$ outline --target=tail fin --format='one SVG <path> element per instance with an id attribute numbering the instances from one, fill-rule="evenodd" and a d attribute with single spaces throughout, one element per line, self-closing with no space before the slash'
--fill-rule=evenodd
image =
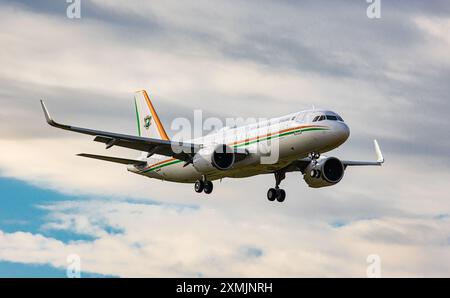
<path id="1" fill-rule="evenodd" d="M 139 136 L 154 138 L 165 140 L 169 140 L 168 136 L 158 116 L 146 91 L 142 90 L 135 93 L 135 105 L 137 121 L 138 132 Z"/>

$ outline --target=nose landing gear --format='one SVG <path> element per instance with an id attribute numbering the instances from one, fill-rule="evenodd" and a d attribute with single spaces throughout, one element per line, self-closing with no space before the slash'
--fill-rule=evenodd
<path id="1" fill-rule="evenodd" d="M 286 192 L 282 189 L 279 188 L 279 183 L 280 185 L 281 181 L 285 179 L 285 172 L 283 171 L 278 171 L 274 173 L 276 182 L 275 188 L 270 188 L 267 193 L 267 197 L 269 201 L 273 201 L 277 200 L 278 202 L 282 202 L 285 200 L 286 196 Z"/>
<path id="2" fill-rule="evenodd" d="M 309 156 L 314 164 L 317 164 L 317 160 L 320 158 L 321 154 L 318 152 L 313 152 L 309 154 Z"/>

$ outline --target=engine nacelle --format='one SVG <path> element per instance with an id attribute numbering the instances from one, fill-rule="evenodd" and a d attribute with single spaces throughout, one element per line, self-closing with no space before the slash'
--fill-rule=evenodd
<path id="1" fill-rule="evenodd" d="M 214 147 L 210 147 L 202 148 L 200 151 L 196 153 L 193 159 L 193 165 L 195 169 L 201 173 L 207 173 L 218 170 L 223 171 L 228 170 L 232 168 L 235 162 L 235 155 L 232 149 L 226 145 L 218 145 Z"/>
<path id="2" fill-rule="evenodd" d="M 343 179 L 345 169 L 342 163 L 338 158 L 333 157 L 329 157 L 317 161 L 315 165 L 312 161 L 305 170 L 304 177 L 305 182 L 312 188 L 317 188 L 335 185 Z"/>

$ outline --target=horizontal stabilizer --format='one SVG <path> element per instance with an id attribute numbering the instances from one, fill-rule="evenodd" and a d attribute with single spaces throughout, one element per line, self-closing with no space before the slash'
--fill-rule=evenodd
<path id="1" fill-rule="evenodd" d="M 142 166 L 147 164 L 147 162 L 146 161 L 136 160 L 121 158 L 98 155 L 94 155 L 92 154 L 80 153 L 82 154 L 77 154 L 77 156 L 85 157 L 95 159 L 111 162 L 129 165 L 131 164 L 134 165 L 140 165 Z"/>

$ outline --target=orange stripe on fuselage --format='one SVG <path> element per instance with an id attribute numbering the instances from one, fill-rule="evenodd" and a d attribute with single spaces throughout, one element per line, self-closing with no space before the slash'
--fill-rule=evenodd
<path id="1" fill-rule="evenodd" d="M 235 145 L 246 142 L 249 142 L 257 139 L 280 134 L 294 130 L 303 128 L 318 127 L 323 127 L 325 126 L 313 125 L 302 125 L 296 127 L 282 130 L 277 132 L 271 133 L 264 135 L 251 138 L 241 141 L 237 141 L 233 143 L 227 144 L 230 145 Z M 145 171 L 150 169 L 154 167 L 171 161 L 176 160 L 176 158 L 170 158 L 157 163 L 153 164 L 142 170 L 143 171 Z"/>
<path id="2" fill-rule="evenodd" d="M 144 170 L 150 169 L 151 168 L 162 164 L 176 159 L 177 158 L 169 158 L 171 159 L 167 159 L 163 161 L 153 164 Z"/>
<path id="3" fill-rule="evenodd" d="M 169 140 L 169 138 L 163 126 L 162 125 L 160 120 L 152 104 L 146 91 L 144 90 L 142 90 L 143 93 L 154 119 L 162 139 L 165 140 Z"/>
<path id="4" fill-rule="evenodd" d="M 229 145 L 236 145 L 242 143 L 250 142 L 258 139 L 280 134 L 294 130 L 303 128 L 316 127 L 321 127 L 323 126 L 311 125 L 301 125 L 303 126 L 299 126 L 282 130 L 275 132 L 269 133 L 265 135 L 255 136 L 257 137 L 250 138 L 232 143 Z"/>

